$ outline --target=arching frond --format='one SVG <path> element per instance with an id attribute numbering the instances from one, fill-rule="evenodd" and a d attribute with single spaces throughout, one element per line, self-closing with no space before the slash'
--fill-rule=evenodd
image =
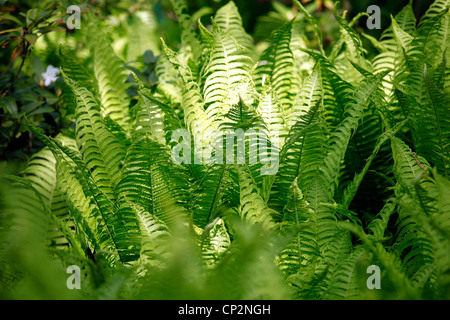
<path id="1" fill-rule="evenodd" d="M 126 83 L 127 75 L 125 71 L 123 62 L 116 56 L 103 31 L 96 27 L 93 20 L 89 25 L 89 29 L 97 36 L 91 38 L 89 45 L 93 55 L 93 64 L 95 77 L 97 81 L 99 95 L 101 106 L 101 111 L 103 116 L 109 115 L 113 119 L 126 129 L 129 118 L 129 104 L 126 92 Z"/>
<path id="2" fill-rule="evenodd" d="M 251 36 L 246 32 L 242 25 L 242 19 L 234 2 L 230 0 L 226 5 L 222 6 L 217 12 L 214 18 L 214 20 L 219 28 L 226 34 L 230 35 L 238 43 L 246 49 L 249 56 L 253 56 L 253 40 Z"/>
<path id="3" fill-rule="evenodd" d="M 217 24 L 213 23 L 213 42 L 211 46 L 209 59 L 206 65 L 202 76 L 204 81 L 203 92 L 206 108 L 206 112 L 211 119 L 216 120 L 227 113 L 232 104 L 236 104 L 239 99 L 239 94 L 244 95 L 246 84 L 241 84 L 243 80 L 247 77 L 250 70 L 248 61 L 250 57 L 240 54 L 240 43 L 220 28 Z"/>
<path id="4" fill-rule="evenodd" d="M 120 179 L 120 163 L 123 159 L 125 154 L 123 146 L 119 140 L 107 130 L 100 113 L 100 108 L 92 94 L 86 88 L 80 87 L 70 79 L 66 77 L 64 78 L 73 91 L 77 99 L 77 108 L 76 113 L 77 119 L 76 136 L 77 144 L 87 166 L 92 172 L 94 178 L 99 187 L 107 196 L 112 201 L 116 198 L 114 190 Z"/>
<path id="5" fill-rule="evenodd" d="M 266 83 L 270 83 L 274 90 L 275 98 L 280 105 L 285 115 L 289 114 L 293 99 L 299 87 L 300 80 L 299 75 L 295 73 L 294 62 L 294 58 L 290 47 L 290 43 L 292 28 L 294 21 L 292 20 L 273 32 L 270 39 L 272 45 L 267 48 L 261 55 L 255 75 L 256 88 L 262 88 Z"/>
<path id="6" fill-rule="evenodd" d="M 270 209 L 262 198 L 258 193 L 250 174 L 245 167 L 238 167 L 237 169 L 239 177 L 240 193 L 240 213 L 242 220 L 246 223 L 252 224 L 257 223 L 261 224 L 264 228 L 269 230 L 275 227 L 274 217 L 278 213 L 272 209 Z"/>
<path id="7" fill-rule="evenodd" d="M 340 169 L 340 164 L 345 155 L 348 144 L 351 138 L 358 126 L 359 121 L 362 119 L 364 107 L 368 104 L 370 97 L 377 89 L 380 82 L 384 75 L 385 74 L 378 74 L 376 75 L 364 80 L 356 90 L 354 96 L 354 102 L 346 108 L 346 116 L 340 125 L 336 129 L 332 135 L 330 145 L 327 156 L 324 160 L 324 165 L 320 168 L 324 175 L 325 181 L 329 182 L 331 195 L 334 193 Z"/>

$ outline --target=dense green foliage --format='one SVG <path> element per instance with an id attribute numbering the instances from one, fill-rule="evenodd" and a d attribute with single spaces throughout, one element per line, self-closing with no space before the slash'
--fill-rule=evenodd
<path id="1" fill-rule="evenodd" d="M 83 27 L 58 51 L 63 79 L 59 101 L 65 108 L 66 116 L 75 120 L 75 128 L 53 137 L 28 120 L 29 130 L 45 144 L 19 175 L 5 176 L 1 196 L 0 294 L 7 298 L 170 299 L 450 299 L 450 78 L 449 59 L 450 1 L 436 0 L 417 23 L 410 3 L 396 15 L 379 39 L 364 35 L 379 52 L 369 57 L 360 36 L 336 6 L 334 13 L 341 37 L 324 49 L 322 31 L 315 18 L 296 0 L 292 19 L 273 31 L 268 39 L 256 45 L 244 28 L 237 7 L 232 1 L 220 8 L 207 25 L 189 15 L 185 0 L 171 0 L 179 24 L 181 45 L 175 49 L 169 42 L 151 37 L 158 26 L 150 24 L 152 14 L 136 15 L 125 36 L 113 40 L 107 23 L 90 12 L 83 14 Z M 175 164 L 171 158 L 174 130 L 188 128 L 193 142 L 203 138 L 205 148 L 214 144 L 207 132 L 231 129 L 261 129 L 265 134 L 256 147 L 263 149 L 262 144 L 279 147 L 279 168 L 275 174 L 260 174 L 268 165 L 247 157 L 245 164 L 209 163 Z M 66 289 L 66 267 L 77 264 L 82 270 L 81 290 Z M 377 264 L 381 271 L 381 289 L 367 289 L 368 266 Z M 76 40 L 86 44 L 84 55 L 77 53 Z M 194 159 L 204 150 L 194 148 Z M 247 148 L 255 141 L 247 136 Z"/>

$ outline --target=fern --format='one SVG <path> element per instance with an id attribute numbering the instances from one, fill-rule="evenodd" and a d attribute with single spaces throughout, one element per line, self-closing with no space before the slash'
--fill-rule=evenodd
<path id="1" fill-rule="evenodd" d="M 117 120 L 124 128 L 129 119 L 129 112 L 127 98 L 125 91 L 126 86 L 125 82 L 126 78 L 122 62 L 115 54 L 108 41 L 106 35 L 98 28 L 95 32 L 98 36 L 94 38 L 90 44 L 94 62 L 94 73 L 97 80 L 99 96 L 99 101 L 101 101 L 102 115 L 110 115 L 113 120 Z M 94 29 L 93 22 L 90 29 Z"/>
<path id="2" fill-rule="evenodd" d="M 262 87 L 267 81 L 274 88 L 275 98 L 280 104 L 280 108 L 285 115 L 289 114 L 295 92 L 299 85 L 298 75 L 294 74 L 294 58 L 290 46 L 291 32 L 294 21 L 291 21 L 275 31 L 271 36 L 271 42 L 274 44 L 263 52 L 259 60 L 259 64 L 257 69 L 255 82 L 257 87 Z"/>
<path id="3" fill-rule="evenodd" d="M 210 20 L 199 19 L 209 8 L 190 15 L 186 0 L 174 0 L 170 3 L 179 23 L 180 42 L 178 48 L 168 36 L 157 43 L 153 31 L 162 29 L 151 11 L 129 12 L 127 24 L 113 26 L 90 15 L 87 33 L 97 37 L 76 37 L 89 51 L 85 58 L 77 58 L 63 45 L 59 53 L 64 84 L 58 101 L 75 125 L 55 137 L 46 136 L 41 129 L 29 122 L 29 131 L 45 145 L 18 175 L 4 175 L 9 184 L 1 184 L 0 257 L 2 288 L 21 293 L 19 285 L 41 278 L 47 269 L 62 279 L 67 265 L 81 265 L 88 289 L 79 294 L 82 298 L 206 299 L 448 299 L 450 250 L 449 153 L 450 147 L 448 47 L 449 1 L 436 0 L 418 22 L 411 2 L 396 15 L 379 39 L 362 34 L 379 52 L 370 56 L 356 24 L 363 13 L 348 22 L 336 5 L 334 13 L 340 37 L 327 48 L 319 21 L 296 0 L 293 9 L 274 3 L 277 14 L 262 19 L 277 27 L 265 41 L 257 44 L 242 26 L 242 19 L 233 1 L 220 8 Z M 367 285 L 369 265 L 380 266 L 382 290 L 370 290 Z M 144 72 L 141 57 L 147 49 L 160 56 Z M 42 271 L 31 271 L 29 249 L 42 260 Z M 181 145 L 186 147 L 183 162 L 173 160 Z M 38 282 L 57 286 L 48 275 Z M 150 81 L 144 80 L 146 72 L 157 76 Z M 305 36 L 312 29 L 313 41 Z"/>
<path id="4" fill-rule="evenodd" d="M 211 46 L 209 60 L 206 64 L 203 76 L 204 84 L 203 91 L 204 99 L 206 106 L 206 112 L 211 119 L 215 120 L 217 117 L 217 113 L 222 114 L 226 114 L 231 105 L 236 103 L 239 97 L 237 92 L 242 92 L 239 88 L 241 82 L 245 79 L 248 72 L 246 60 L 249 58 L 239 54 L 239 49 L 238 40 L 228 36 L 226 32 L 222 31 L 219 25 L 213 24 L 213 42 Z"/>

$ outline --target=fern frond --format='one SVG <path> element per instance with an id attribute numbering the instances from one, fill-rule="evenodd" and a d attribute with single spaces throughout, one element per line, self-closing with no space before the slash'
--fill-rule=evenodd
<path id="1" fill-rule="evenodd" d="M 316 62 L 320 67 L 320 73 L 322 81 L 323 99 L 323 103 L 324 107 L 322 116 L 326 121 L 329 128 L 334 129 L 341 123 L 344 118 L 344 113 L 345 109 L 353 100 L 352 95 L 355 89 L 353 86 L 342 78 L 329 59 L 324 56 L 310 50 L 305 50 L 310 56 L 316 60 Z"/>
<path id="2" fill-rule="evenodd" d="M 185 123 L 193 136 L 199 138 L 203 136 L 206 131 L 217 129 L 217 126 L 213 124 L 212 118 L 211 120 L 205 111 L 205 104 L 202 93 L 195 74 L 192 71 L 189 65 L 179 59 L 176 53 L 166 46 L 162 39 L 162 44 L 164 52 L 170 61 L 178 71 L 184 83 L 184 89 L 182 101 Z"/>
<path id="3" fill-rule="evenodd" d="M 61 58 L 61 68 L 67 76 L 76 81 L 82 86 L 87 88 L 91 88 L 94 95 L 97 99 L 99 96 L 97 89 L 97 85 L 95 76 L 93 72 L 88 68 L 75 59 L 61 48 L 60 49 L 59 54 Z M 76 108 L 76 98 L 73 93 L 70 87 L 66 83 L 62 90 L 60 99 L 64 107 L 68 111 L 67 114 L 73 116 L 74 116 Z"/>
<path id="4" fill-rule="evenodd" d="M 302 115 L 306 113 L 318 103 L 322 98 L 323 93 L 322 90 L 322 80 L 320 70 L 320 64 L 315 66 L 313 71 L 303 82 L 302 88 L 295 98 L 295 100 L 292 106 L 292 110 L 287 119 L 287 124 L 290 129 L 295 123 Z"/>
<path id="5" fill-rule="evenodd" d="M 436 68 L 441 61 L 442 54 L 445 54 L 447 60 L 450 58 L 449 53 L 449 41 L 450 37 L 449 33 L 450 23 L 450 9 L 448 1 L 435 1 L 419 22 L 418 31 L 418 35 L 414 40 L 412 47 L 414 47 L 407 54 L 417 61 L 424 60 L 432 67 Z"/>
<path id="6" fill-rule="evenodd" d="M 448 100 L 448 96 L 442 86 L 443 81 L 438 82 L 441 74 L 445 68 L 445 56 L 439 69 L 429 69 L 426 64 L 421 63 L 409 69 L 408 78 L 404 86 L 396 85 L 396 92 L 401 105 L 411 120 L 410 125 L 415 145 L 418 153 L 422 154 L 429 162 L 438 167 L 439 171 L 445 175 L 449 174 L 449 144 L 450 130 L 449 119 L 447 110 Z"/>
<path id="7" fill-rule="evenodd" d="M 138 139 L 143 136 L 148 135 L 155 141 L 162 145 L 167 145 L 170 140 L 173 131 L 182 127 L 182 123 L 175 114 L 175 110 L 171 106 L 164 103 L 155 97 L 150 90 L 145 88 L 138 78 L 135 75 L 135 79 L 138 85 L 138 92 L 139 98 L 137 103 L 132 110 L 133 114 L 134 122 L 131 128 L 131 140 L 133 141 Z"/>
<path id="8" fill-rule="evenodd" d="M 210 224 L 205 229 L 205 233 L 202 240 L 202 251 L 203 261 L 211 268 L 216 267 L 223 257 L 229 247 L 231 243 L 230 237 L 227 230 L 224 222 L 221 218 L 217 218 Z"/>
<path id="9" fill-rule="evenodd" d="M 149 264 L 153 266 L 159 266 L 163 265 L 168 254 L 168 241 L 171 235 L 169 230 L 165 223 L 156 216 L 145 210 L 139 204 L 130 202 L 125 195 L 121 202 L 121 209 L 123 212 L 130 211 L 129 216 L 134 215 L 139 222 L 140 230 L 140 239 L 135 239 L 134 243 L 140 243 L 140 249 L 139 256 L 141 260 L 141 263 Z"/>
<path id="10" fill-rule="evenodd" d="M 87 166 L 92 172 L 94 178 L 99 187 L 107 196 L 111 200 L 116 198 L 114 190 L 120 179 L 120 164 L 124 157 L 125 153 L 124 147 L 118 139 L 108 131 L 100 114 L 100 108 L 92 94 L 85 88 L 81 87 L 66 76 L 64 75 L 66 83 L 71 87 L 77 99 L 77 107 L 76 114 L 77 118 L 76 135 L 77 144 Z"/>
<path id="11" fill-rule="evenodd" d="M 73 234 L 74 222 L 67 207 L 64 196 L 60 190 L 60 183 L 57 178 L 55 165 L 56 161 L 52 153 L 48 148 L 44 148 L 39 153 L 35 154 L 21 174 L 25 178 L 30 181 L 30 185 L 39 193 L 40 200 L 44 202 L 49 220 L 47 235 L 51 247 L 61 249 L 69 247 L 73 248 L 79 254 L 83 254 L 84 250 L 76 240 Z M 75 141 L 61 136 L 57 136 L 58 141 L 75 148 Z"/>
<path id="12" fill-rule="evenodd" d="M 204 83 L 203 89 L 204 101 L 206 108 L 206 112 L 210 118 L 214 120 L 221 116 L 225 115 L 232 104 L 237 104 L 240 94 L 244 95 L 243 89 L 239 88 L 242 81 L 247 77 L 250 70 L 248 61 L 249 57 L 240 53 L 240 44 L 233 38 L 226 33 L 217 25 L 213 22 L 213 42 L 210 51 L 210 55 L 202 76 Z"/>
<path id="13" fill-rule="evenodd" d="M 169 202 L 175 203 L 181 200 L 179 192 L 182 185 L 180 181 L 183 177 L 171 161 L 168 148 L 154 141 L 145 135 L 135 140 L 129 148 L 125 157 L 122 172 L 122 178 L 117 188 L 119 194 L 125 196 L 130 202 L 139 206 L 162 221 L 170 228 L 178 215 L 183 215 L 180 210 L 173 210 L 170 212 L 165 210 Z"/>
<path id="14" fill-rule="evenodd" d="M 104 253 L 107 261 L 111 265 L 115 265 L 122 256 L 125 262 L 128 254 L 125 249 L 120 247 L 115 236 L 120 229 L 120 224 L 114 223 L 114 209 L 112 204 L 102 192 L 97 187 L 89 171 L 82 161 L 81 155 L 76 152 L 58 144 L 58 143 L 42 134 L 37 128 L 31 126 L 30 128 L 37 137 L 43 141 L 52 152 L 56 160 L 57 176 L 58 181 L 66 181 L 61 186 L 61 190 L 66 196 L 67 204 L 72 215 L 78 230 L 86 237 L 85 242 L 91 251 L 100 252 Z M 115 225 L 118 230 L 113 231 Z"/>
<path id="15" fill-rule="evenodd" d="M 246 32 L 242 25 L 242 19 L 234 2 L 230 0 L 228 3 L 217 10 L 214 20 L 219 28 L 226 34 L 230 35 L 238 43 L 245 48 L 249 56 L 253 56 L 253 40 L 251 36 Z"/>
<path id="16" fill-rule="evenodd" d="M 93 20 L 88 27 L 96 36 L 90 40 L 89 44 L 93 55 L 94 63 L 94 73 L 97 80 L 98 90 L 100 97 L 102 116 L 108 115 L 114 120 L 118 122 L 123 128 L 127 128 L 129 116 L 128 98 L 126 92 L 127 83 L 125 83 L 127 78 L 125 71 L 123 62 L 116 56 L 103 31 L 96 27 Z"/>
<path id="17" fill-rule="evenodd" d="M 293 54 L 290 48 L 291 37 L 294 20 L 292 20 L 273 32 L 270 38 L 272 45 L 267 48 L 261 55 L 255 75 L 255 80 L 256 88 L 262 89 L 265 83 L 269 83 L 273 87 L 276 101 L 280 104 L 282 109 L 285 114 L 289 114 L 290 109 L 300 83 L 299 75 L 297 75 L 295 71 Z"/>
<path id="18" fill-rule="evenodd" d="M 348 208 L 353 198 L 356 194 L 364 177 L 377 154 L 380 150 L 381 146 L 389 139 L 389 136 L 394 135 L 406 124 L 406 120 L 396 125 L 394 128 L 393 128 L 378 137 L 377 142 L 373 150 L 372 154 L 368 158 L 364 167 L 362 171 L 355 175 L 354 179 L 346 188 L 343 194 L 342 202 L 343 208 Z"/>
<path id="19" fill-rule="evenodd" d="M 420 186 L 426 196 L 418 193 L 417 185 L 424 174 L 425 170 L 429 170 L 429 165 L 424 159 L 414 155 L 407 145 L 397 138 L 393 137 L 391 139 L 394 160 L 394 174 L 399 184 L 399 188 L 396 189 L 396 196 L 400 201 L 398 229 L 397 236 L 399 254 L 403 254 L 403 264 L 409 274 L 413 273 L 423 266 L 434 261 L 434 250 L 432 241 L 422 226 L 421 220 L 417 220 L 415 211 L 422 212 L 426 214 L 430 214 L 427 209 L 430 204 L 435 193 L 434 186 L 428 177 L 424 177 L 424 181 L 420 182 Z M 416 205 L 417 209 L 411 210 Z"/>
<path id="20" fill-rule="evenodd" d="M 308 263 L 312 263 L 316 260 L 320 253 L 320 249 L 317 243 L 317 239 L 314 232 L 314 229 L 309 226 L 314 220 L 314 212 L 309 208 L 309 204 L 304 198 L 302 191 L 298 188 L 297 179 L 292 184 L 289 193 L 289 197 L 286 205 L 283 210 L 283 221 L 295 226 L 296 233 L 294 238 L 280 254 L 277 263 L 282 271 L 288 276 L 298 273 L 301 269 L 306 268 Z"/>
<path id="21" fill-rule="evenodd" d="M 126 61 L 135 61 L 142 57 L 145 51 L 151 50 L 155 56 L 160 55 L 160 43 L 158 35 L 158 29 L 157 18 L 154 12 L 150 10 L 146 11 L 136 11 L 131 17 L 129 25 L 127 25 L 127 29 L 128 39 Z"/>
<path id="22" fill-rule="evenodd" d="M 178 72 L 165 54 L 161 54 L 156 62 L 155 71 L 156 75 L 158 79 L 157 87 L 158 93 L 165 97 L 166 100 L 171 102 L 175 106 L 179 106 L 181 103 L 181 99 L 183 91 L 182 85 L 182 81 L 178 75 Z"/>
<path id="23" fill-rule="evenodd" d="M 325 53 L 323 47 L 323 39 L 320 26 L 316 19 L 310 14 L 298 0 L 294 0 L 293 3 L 304 16 L 308 23 L 312 24 L 314 29 L 315 34 L 317 38 L 318 44 L 319 49 L 321 54 L 324 55 Z"/>
<path id="24" fill-rule="evenodd" d="M 263 228 L 268 230 L 273 229 L 276 225 L 273 217 L 279 214 L 274 210 L 269 208 L 266 203 L 258 193 L 250 174 L 246 168 L 241 166 L 237 168 L 239 177 L 240 193 L 240 214 L 242 219 L 245 223 L 252 224 L 256 223 L 261 224 Z"/>
<path id="25" fill-rule="evenodd" d="M 361 288 L 360 273 L 358 273 L 358 268 L 361 268 L 362 260 L 366 258 L 367 252 L 361 247 L 357 247 L 351 254 L 345 255 L 341 255 L 341 259 L 336 264 L 336 271 L 332 274 L 329 285 L 324 294 L 324 299 L 339 300 L 361 299 Z"/>
<path id="26" fill-rule="evenodd" d="M 193 171 L 200 171 L 194 175 L 200 177 L 193 182 L 192 195 L 192 199 L 189 204 L 190 209 L 193 213 L 193 221 L 195 225 L 201 228 L 205 228 L 209 224 L 216 218 L 223 209 L 229 199 L 227 197 L 227 186 L 230 187 L 230 170 L 229 166 L 225 164 L 221 165 L 213 164 L 207 167 L 194 166 Z"/>
<path id="27" fill-rule="evenodd" d="M 273 133 L 277 133 L 280 139 L 279 146 L 280 144 L 280 149 L 284 144 L 284 140 L 288 133 L 289 129 L 287 123 L 287 118 L 280 104 L 277 100 L 274 93 L 273 89 L 269 86 L 264 86 L 259 99 L 259 102 L 256 108 L 256 112 L 260 114 L 269 132 L 269 134 Z"/>
<path id="28" fill-rule="evenodd" d="M 285 204 L 287 199 L 288 191 L 295 179 L 298 177 L 299 188 L 304 191 L 308 190 L 309 185 L 314 178 L 319 167 L 322 162 L 325 155 L 325 149 L 323 145 L 326 140 L 323 131 L 323 123 L 318 119 L 319 115 L 319 109 L 321 101 L 320 100 L 305 114 L 300 116 L 295 125 L 291 128 L 289 141 L 288 139 L 281 150 L 280 159 L 280 168 L 273 186 L 269 203 L 276 208 L 282 208 Z"/>
<path id="29" fill-rule="evenodd" d="M 362 119 L 364 107 L 368 104 L 370 98 L 378 88 L 379 85 L 386 72 L 384 73 L 378 74 L 364 80 L 354 93 L 354 101 L 346 110 L 346 116 L 340 125 L 332 135 L 330 144 L 327 156 L 324 160 L 324 164 L 321 169 L 325 179 L 329 185 L 330 194 L 334 194 L 340 170 L 340 164 L 344 157 L 349 142 L 352 136 L 357 129 L 359 121 Z"/>
<path id="30" fill-rule="evenodd" d="M 202 53 L 201 46 L 200 42 L 192 26 L 193 21 L 188 13 L 188 6 L 186 0 L 169 0 L 172 6 L 176 15 L 180 25 L 181 39 L 183 45 L 186 50 L 192 52 L 193 58 L 192 56 L 193 61 L 198 61 Z"/>

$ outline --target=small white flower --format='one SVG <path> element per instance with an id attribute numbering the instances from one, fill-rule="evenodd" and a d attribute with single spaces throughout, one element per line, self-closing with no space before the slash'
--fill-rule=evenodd
<path id="1" fill-rule="evenodd" d="M 44 81 L 44 85 L 47 87 L 48 86 L 57 80 L 58 77 L 57 76 L 60 72 L 60 70 L 59 69 L 52 66 L 53 65 L 48 65 L 47 69 L 43 74 L 42 72 L 42 77 Z"/>

